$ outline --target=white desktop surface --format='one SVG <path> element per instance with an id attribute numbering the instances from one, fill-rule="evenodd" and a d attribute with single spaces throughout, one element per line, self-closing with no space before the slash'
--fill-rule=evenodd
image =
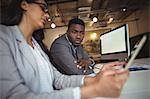
<path id="1" fill-rule="evenodd" d="M 127 81 L 127 82 L 124 87 L 122 93 L 120 97 L 120 99 L 150 99 L 150 70 L 144 70 L 140 71 L 133 71 L 131 72 L 128 80 Z"/>
<path id="2" fill-rule="evenodd" d="M 120 97 L 117 99 L 150 99 L 150 70 L 141 70 L 139 71 L 132 71 L 131 70 L 130 75 L 124 87 Z M 146 58 L 148 59 L 139 59 L 135 60 L 133 64 L 131 65 L 136 66 L 134 65 L 139 66 L 150 67 L 150 58 Z M 96 74 L 99 70 L 98 68 L 101 68 L 102 65 L 100 64 L 96 64 L 96 68 L 94 70 Z M 115 99 L 113 98 L 102 98 L 98 97 L 100 98 L 94 98 L 97 99 Z"/>

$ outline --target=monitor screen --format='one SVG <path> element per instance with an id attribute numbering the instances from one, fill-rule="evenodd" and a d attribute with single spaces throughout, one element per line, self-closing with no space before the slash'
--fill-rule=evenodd
<path id="1" fill-rule="evenodd" d="M 107 32 L 102 34 L 100 37 L 101 56 L 101 60 L 119 60 L 127 58 L 130 54 L 129 36 L 128 33 L 128 26 L 129 25 L 126 24 L 122 25 Z"/>

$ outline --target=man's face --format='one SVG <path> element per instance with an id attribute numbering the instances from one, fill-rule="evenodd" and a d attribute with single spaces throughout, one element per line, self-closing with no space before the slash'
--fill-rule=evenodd
<path id="1" fill-rule="evenodd" d="M 67 35 L 69 39 L 74 46 L 79 46 L 83 40 L 85 32 L 85 27 L 81 25 L 77 24 L 71 24 L 70 28 L 67 30 Z"/>

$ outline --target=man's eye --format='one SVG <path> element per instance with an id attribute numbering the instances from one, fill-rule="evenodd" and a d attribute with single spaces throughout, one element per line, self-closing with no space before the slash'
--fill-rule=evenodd
<path id="1" fill-rule="evenodd" d="M 76 33 L 79 31 L 74 30 L 71 32 Z"/>
<path id="2" fill-rule="evenodd" d="M 84 34 L 84 32 L 79 32 L 82 34 Z"/>

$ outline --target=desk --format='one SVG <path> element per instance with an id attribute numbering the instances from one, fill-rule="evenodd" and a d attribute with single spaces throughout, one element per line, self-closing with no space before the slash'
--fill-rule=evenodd
<path id="1" fill-rule="evenodd" d="M 121 99 L 150 99 L 150 70 L 142 70 L 138 71 L 132 71 L 131 70 L 130 75 L 124 87 L 120 97 L 118 98 Z M 134 65 L 143 66 L 141 65 L 145 66 L 150 67 L 150 64 L 149 59 L 139 59 L 137 60 L 131 65 L 136 66 Z M 97 69 L 102 67 L 102 64 L 96 64 L 96 68 L 94 68 L 94 70 L 96 73 L 100 70 L 99 69 Z M 97 99 L 112 99 L 110 98 L 94 98 Z"/>
<path id="2" fill-rule="evenodd" d="M 127 82 L 124 87 L 121 95 L 120 99 L 150 99 L 150 70 L 143 70 L 141 71 L 133 71 L 131 72 L 128 80 L 127 81 Z"/>

